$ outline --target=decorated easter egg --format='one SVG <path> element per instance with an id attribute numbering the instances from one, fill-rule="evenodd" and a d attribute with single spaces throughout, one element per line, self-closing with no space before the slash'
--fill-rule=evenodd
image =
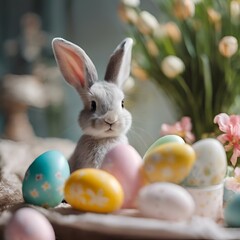
<path id="1" fill-rule="evenodd" d="M 45 207 L 54 207 L 58 205 L 63 199 L 63 189 L 65 181 L 69 177 L 70 173 L 69 165 L 63 154 L 58 151 L 51 150 L 44 153 L 37 157 L 29 167 L 25 174 L 23 181 L 22 189 L 24 201 L 28 203 Z"/>
<path id="2" fill-rule="evenodd" d="M 195 210 L 195 204 L 193 199 L 189 193 L 182 187 L 178 185 L 171 183 L 161 183 L 160 182 L 147 185 L 140 190 L 138 195 L 137 202 L 138 208 L 140 212 L 143 216 L 155 218 L 164 220 L 177 221 L 186 220 L 190 218 L 193 214 Z"/>
<path id="3" fill-rule="evenodd" d="M 4 233 L 5 237 L 4 239 L 7 240 L 20 240 L 18 239 L 27 240 L 55 240 L 55 234 L 53 229 L 50 223 L 49 222 L 42 214 L 35 210 L 31 208 L 22 208 L 18 210 L 17 210 L 10 219 L 6 226 Z"/>
<path id="4" fill-rule="evenodd" d="M 150 151 L 148 155 L 144 158 L 143 171 L 146 177 L 147 181 L 152 182 L 157 182 L 162 181 L 166 182 L 179 183 L 188 175 L 192 168 L 196 157 L 195 152 L 191 146 L 187 144 L 177 143 L 176 141 L 171 143 L 167 143 L 159 146 Z"/>
<path id="5" fill-rule="evenodd" d="M 240 227 L 240 194 L 235 194 L 227 203 L 224 210 L 224 220 L 227 226 L 232 227 Z"/>
<path id="6" fill-rule="evenodd" d="M 115 211 L 119 209 L 123 205 L 124 194 L 122 188 L 120 184 L 114 176 L 103 170 L 90 168 L 78 170 L 72 173 L 66 182 L 64 189 L 65 200 L 74 208 L 79 210 L 86 211 L 102 213 L 106 213 Z"/>
<path id="7" fill-rule="evenodd" d="M 143 162 L 142 158 L 138 153 L 132 146 L 125 144 L 119 144 L 108 152 L 105 157 L 103 161 L 101 169 L 105 170 L 114 176 L 118 180 L 122 187 L 124 192 L 124 202 L 121 208 L 130 208 L 134 206 L 135 199 L 139 189 L 143 184 L 143 177 L 141 173 L 141 169 Z"/>
<path id="8" fill-rule="evenodd" d="M 223 181 L 226 174 L 227 168 L 227 161 L 226 154 L 225 150 L 223 146 L 218 140 L 210 138 L 206 138 L 208 139 L 203 139 L 197 142 L 192 145 L 193 148 L 196 153 L 196 160 L 194 165 L 190 173 L 182 183 L 185 186 L 197 186 L 195 187 L 203 186 L 207 186 L 219 184 Z"/>
<path id="9" fill-rule="evenodd" d="M 180 136 L 176 135 L 166 135 L 162 137 L 155 141 L 148 149 L 145 154 L 145 156 L 153 149 L 160 145 L 172 142 L 182 143 L 186 143 L 185 142 Z"/>

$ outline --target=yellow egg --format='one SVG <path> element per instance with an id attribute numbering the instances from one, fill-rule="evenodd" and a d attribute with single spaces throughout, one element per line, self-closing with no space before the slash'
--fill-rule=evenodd
<path id="1" fill-rule="evenodd" d="M 123 191 L 121 186 L 114 176 L 100 169 L 87 168 L 78 170 L 72 173 L 68 179 L 65 184 L 64 191 L 65 200 L 74 208 L 83 211 L 87 211 L 101 213 L 106 213 L 115 211 L 119 209 L 123 203 L 124 197 Z"/>
<path id="2" fill-rule="evenodd" d="M 165 182 L 180 183 L 190 172 L 196 159 L 196 155 L 194 149 L 190 145 L 176 142 L 170 142 L 172 143 L 167 143 L 158 147 L 154 148 L 153 150 L 148 153 L 144 159 L 143 171 L 147 179 L 150 183 L 155 182 Z"/>

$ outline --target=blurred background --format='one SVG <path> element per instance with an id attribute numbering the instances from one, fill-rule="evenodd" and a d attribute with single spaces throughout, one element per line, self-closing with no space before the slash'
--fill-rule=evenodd
<path id="1" fill-rule="evenodd" d="M 73 88 L 65 83 L 56 66 L 51 47 L 51 42 L 54 37 L 62 37 L 77 44 L 83 48 L 92 60 L 98 71 L 99 77 L 103 78 L 108 60 L 110 55 L 115 48 L 128 34 L 118 15 L 119 0 L 103 0 L 99 1 L 87 0 L 0 0 L 0 7 L 0 84 L 1 88 L 0 97 L 0 132 L 1 138 L 6 138 L 18 141 L 23 141 L 31 139 L 31 135 L 44 138 L 49 137 L 66 138 L 76 142 L 82 134 L 77 122 L 78 116 L 82 106 L 80 98 Z M 160 135 L 160 128 L 162 123 L 174 121 L 174 115 L 169 104 L 163 94 L 149 81 L 142 81 L 131 79 L 126 90 L 127 97 L 126 101 L 127 107 L 133 116 L 133 125 L 128 135 L 130 143 L 143 155 L 146 150 Z M 145 9 L 150 9 L 154 13 L 154 5 L 149 1 L 141 1 Z"/>

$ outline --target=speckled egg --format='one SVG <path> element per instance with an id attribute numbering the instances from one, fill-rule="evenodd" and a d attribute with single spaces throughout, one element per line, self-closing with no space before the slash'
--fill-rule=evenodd
<path id="1" fill-rule="evenodd" d="M 171 143 L 167 143 L 159 146 L 155 148 L 151 151 L 149 153 L 144 159 L 143 171 L 147 179 L 150 183 L 155 182 L 166 182 L 179 183 L 188 175 L 192 168 L 196 157 L 195 152 L 191 146 L 187 144 L 173 142 Z"/>
<path id="2" fill-rule="evenodd" d="M 210 138 L 206 138 L 208 139 L 203 139 L 197 142 L 192 145 L 193 148 L 196 153 L 196 160 L 194 165 L 190 173 L 182 183 L 185 186 L 194 186 L 198 187 L 214 185 L 221 183 L 224 179 L 227 169 L 227 161 L 226 154 L 225 150 L 223 146 L 218 140 Z"/>
<path id="3" fill-rule="evenodd" d="M 124 202 L 121 208 L 130 208 L 134 207 L 136 196 L 140 188 L 143 184 L 143 177 L 141 173 L 141 169 L 143 162 L 142 158 L 138 153 L 132 146 L 125 144 L 119 144 L 108 152 L 105 157 L 103 161 L 101 169 L 105 170 L 114 176 L 118 180 L 122 187 L 124 192 Z"/>
<path id="4" fill-rule="evenodd" d="M 10 220 L 7 224 L 4 232 L 5 240 L 55 240 L 55 234 L 53 229 L 50 223 L 42 214 L 35 210 L 30 208 L 21 208 L 14 213 Z"/>
<path id="5" fill-rule="evenodd" d="M 145 156 L 152 150 L 157 147 L 163 144 L 174 142 L 181 143 L 185 143 L 184 139 L 177 135 L 166 135 L 156 140 L 148 149 L 145 154 Z"/>
<path id="6" fill-rule="evenodd" d="M 240 194 L 236 194 L 228 201 L 224 210 L 224 218 L 225 224 L 229 227 L 240 227 Z"/>
<path id="7" fill-rule="evenodd" d="M 172 221 L 183 221 L 189 219 L 193 214 L 195 210 L 195 205 L 194 201 L 189 193 L 182 187 L 178 185 L 171 183 L 153 183 L 142 188 L 139 193 L 137 200 L 138 209 L 143 216 Z"/>
<path id="8" fill-rule="evenodd" d="M 121 207 L 123 203 L 124 197 L 123 189 L 118 181 L 114 176 L 103 170 L 90 168 L 78 170 L 72 173 L 66 182 L 64 189 L 64 193 L 66 201 L 74 208 L 83 211 L 87 211 L 101 213 L 105 213 L 112 212 L 117 210 Z"/>
<path id="9" fill-rule="evenodd" d="M 69 177 L 70 173 L 69 165 L 63 154 L 58 151 L 52 150 L 43 153 L 37 157 L 29 167 L 25 174 L 22 187 L 23 196 L 24 200 L 28 203 L 45 207 L 54 207 L 61 203 L 64 197 L 63 193 L 63 189 L 65 181 Z"/>

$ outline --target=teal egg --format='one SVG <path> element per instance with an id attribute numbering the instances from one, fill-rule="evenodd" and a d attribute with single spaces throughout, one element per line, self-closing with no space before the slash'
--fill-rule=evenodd
<path id="1" fill-rule="evenodd" d="M 55 150 L 51 150 L 44 153 L 37 157 L 29 167 L 25 174 L 23 181 L 22 189 L 23 197 L 26 203 L 32 204 L 45 207 L 54 207 L 61 203 L 64 197 L 63 192 L 64 185 L 66 181 L 70 175 L 70 170 L 68 162 L 62 153 Z"/>
<path id="2" fill-rule="evenodd" d="M 160 145 L 172 142 L 182 143 L 186 143 L 185 142 L 180 136 L 176 135 L 166 135 L 162 137 L 155 141 L 148 149 L 145 154 L 145 156 L 152 150 L 156 147 Z"/>
<path id="3" fill-rule="evenodd" d="M 228 227 L 240 227 L 240 194 L 236 194 L 228 201 L 224 210 L 224 218 L 225 222 Z"/>

